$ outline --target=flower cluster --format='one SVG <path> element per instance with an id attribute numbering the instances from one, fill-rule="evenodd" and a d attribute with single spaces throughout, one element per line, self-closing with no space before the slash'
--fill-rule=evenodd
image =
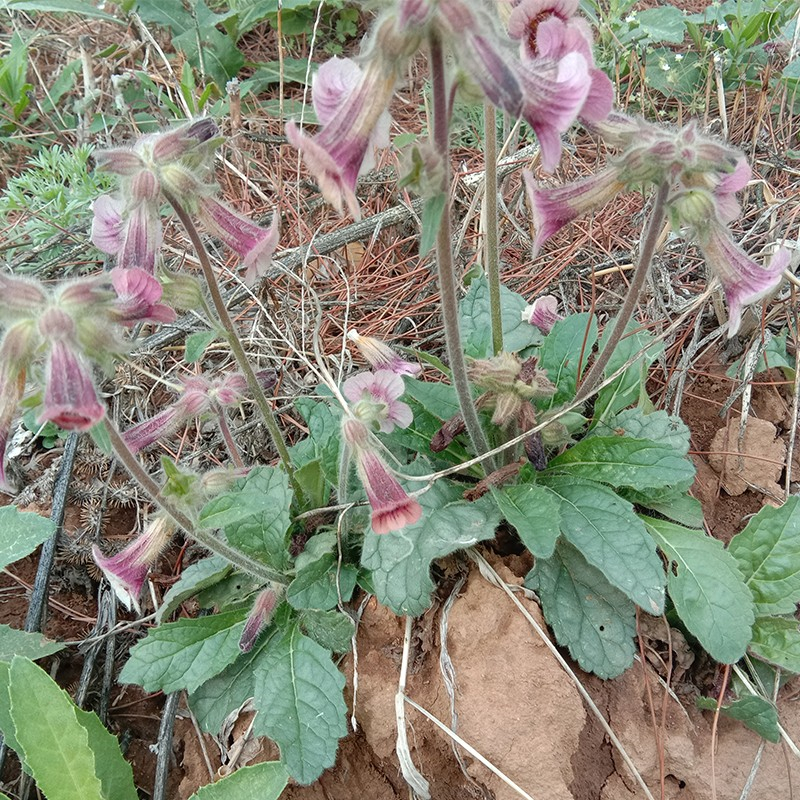
<path id="1" fill-rule="evenodd" d="M 108 367 L 114 358 L 128 349 L 120 329 L 144 321 L 164 322 L 174 319 L 174 312 L 160 302 L 162 290 L 156 279 L 139 269 L 124 270 L 116 269 L 110 273 L 69 282 L 52 291 L 35 280 L 0 275 L 0 323 L 5 328 L 0 345 L 0 483 L 5 483 L 4 456 L 10 428 L 25 389 L 27 375 L 31 369 L 44 362 L 44 398 L 40 422 L 50 421 L 67 430 L 87 430 L 103 418 L 106 409 L 98 396 L 92 373 L 92 361 Z"/>
<path id="2" fill-rule="evenodd" d="M 246 378 L 240 373 L 232 373 L 221 377 L 209 378 L 202 375 L 191 377 L 183 381 L 181 394 L 178 400 L 154 416 L 135 425 L 124 432 L 123 439 L 134 454 L 173 433 L 190 420 L 199 418 L 211 410 L 221 415 L 224 408 L 239 405 L 245 397 L 247 390 Z M 263 389 L 271 388 L 276 382 L 276 375 L 269 371 L 263 371 L 257 374 Z"/>
<path id="3" fill-rule="evenodd" d="M 761 299 L 776 289 L 789 262 L 789 252 L 784 249 L 778 250 L 767 267 L 760 266 L 735 243 L 727 226 L 740 212 L 735 194 L 746 186 L 751 176 L 750 168 L 740 151 L 700 135 L 692 123 L 679 130 L 658 126 L 618 113 L 590 126 L 621 153 L 610 159 L 608 166 L 592 176 L 565 186 L 548 189 L 538 186 L 529 172 L 524 173 L 536 231 L 534 256 L 548 238 L 574 219 L 602 207 L 621 191 L 668 184 L 671 191 L 667 201 L 674 228 L 687 228 L 690 236 L 697 244 L 711 269 L 721 281 L 729 310 L 728 336 L 733 336 L 740 326 L 742 307 Z"/>
<path id="4" fill-rule="evenodd" d="M 543 169 L 553 171 L 562 152 L 560 137 L 578 118 L 599 122 L 612 110 L 613 90 L 610 80 L 593 65 L 589 25 L 575 17 L 578 0 L 522 0 L 511 11 L 508 31 L 501 30 L 497 16 L 481 4 L 457 0 L 400 0 L 394 9 L 380 16 L 365 43 L 366 68 L 348 59 L 333 58 L 319 69 L 313 85 L 312 100 L 322 131 L 314 137 L 306 136 L 293 122 L 287 125 L 287 139 L 301 152 L 325 199 L 341 213 L 345 206 L 356 219 L 360 215 L 354 187 L 359 176 L 372 166 L 372 148 L 388 146 L 388 105 L 402 67 L 424 39 L 449 43 L 461 69 L 479 86 L 489 101 L 504 111 L 529 123 L 539 139 Z M 516 49 L 512 38 L 522 41 Z"/>
<path id="5" fill-rule="evenodd" d="M 95 157 L 100 168 L 119 176 L 119 192 L 100 197 L 93 204 L 94 217 L 91 238 L 97 248 L 116 257 L 117 266 L 124 268 L 138 267 L 152 274 L 155 270 L 162 241 L 161 204 L 165 199 L 172 204 L 178 203 L 198 218 L 207 231 L 218 238 L 240 258 L 247 269 L 244 281 L 250 284 L 263 275 L 277 246 L 278 233 L 277 214 L 268 228 L 263 228 L 216 199 L 217 188 L 212 179 L 214 151 L 221 141 L 216 123 L 209 119 L 201 119 L 164 132 L 141 137 L 130 147 L 99 151 Z"/>

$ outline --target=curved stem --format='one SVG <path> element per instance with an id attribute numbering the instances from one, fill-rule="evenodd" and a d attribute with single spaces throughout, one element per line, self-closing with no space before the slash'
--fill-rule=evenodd
<path id="1" fill-rule="evenodd" d="M 602 379 L 604 370 L 623 335 L 628 323 L 633 316 L 651 265 L 657 241 L 666 216 L 666 202 L 670 189 L 669 181 L 659 186 L 641 248 L 638 262 L 633 274 L 623 305 L 614 323 L 613 329 L 604 348 L 599 354 L 581 382 L 576 393 L 575 401 L 586 400 L 592 393 L 594 388 Z"/>
<path id="2" fill-rule="evenodd" d="M 494 356 L 503 351 L 503 337 L 498 235 L 497 195 L 498 190 L 497 177 L 497 155 L 496 110 L 490 102 L 484 101 L 484 138 L 485 170 L 484 193 L 484 223 L 485 227 L 484 250 L 484 258 L 488 278 L 493 348 Z"/>
<path id="3" fill-rule="evenodd" d="M 446 196 L 446 205 L 439 224 L 436 243 L 437 265 L 443 323 L 449 364 L 462 415 L 469 435 L 477 455 L 483 455 L 489 449 L 472 399 L 458 321 L 458 303 L 456 278 L 452 255 L 451 210 L 449 186 L 449 116 L 442 46 L 436 36 L 432 36 L 430 42 L 430 69 L 433 93 L 433 141 L 441 159 L 444 174 L 441 190 Z M 493 461 L 488 459 L 490 468 L 494 469 Z"/>
<path id="4" fill-rule="evenodd" d="M 103 423 L 116 455 L 134 480 L 185 533 L 211 552 L 224 558 L 237 568 L 265 582 L 270 581 L 285 584 L 289 581 L 286 576 L 270 569 L 217 538 L 210 530 L 197 528 L 192 520 L 169 498 L 163 496 L 158 485 L 144 468 L 128 446 L 114 424 L 106 416 Z"/>
<path id="5" fill-rule="evenodd" d="M 302 492 L 294 477 L 294 470 L 286 442 L 275 418 L 270 402 L 260 385 L 239 338 L 218 285 L 214 271 L 194 222 L 179 201 L 169 193 L 164 192 L 166 198 L 180 220 L 190 239 L 198 257 L 220 323 L 227 335 L 227 339 L 239 367 L 247 379 L 248 388 L 260 411 L 273 443 L 281 459 L 298 498 L 302 499 Z"/>

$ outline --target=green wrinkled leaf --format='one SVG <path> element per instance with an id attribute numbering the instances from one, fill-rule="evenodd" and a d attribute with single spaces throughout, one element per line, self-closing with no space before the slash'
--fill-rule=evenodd
<path id="1" fill-rule="evenodd" d="M 464 351 L 467 356 L 474 358 L 486 358 L 494 355 L 491 339 L 491 320 L 488 281 L 484 274 L 472 281 L 468 292 L 461 302 L 459 309 L 459 321 L 462 334 Z M 501 285 L 501 311 L 503 331 L 504 349 L 508 352 L 516 353 L 532 345 L 540 343 L 543 337 L 539 329 L 523 320 L 521 315 L 527 304 L 522 296 Z"/>
<path id="2" fill-rule="evenodd" d="M 264 582 L 240 571 L 234 571 L 221 580 L 199 591 L 197 595 L 197 602 L 202 609 L 213 609 L 219 612 L 229 611 L 239 609 L 248 601 L 252 604 L 253 596 Z"/>
<path id="3" fill-rule="evenodd" d="M 749 649 L 753 654 L 766 661 L 796 674 L 800 674 L 800 632 L 797 620 L 793 618 L 771 617 L 757 618 L 753 630 L 752 638 Z"/>
<path id="4" fill-rule="evenodd" d="M 550 558 L 553 554 L 560 531 L 560 502 L 549 490 L 534 484 L 522 484 L 493 490 L 492 495 L 500 512 L 510 524 L 515 527 L 520 538 L 531 553 L 538 559 Z"/>
<path id="5" fill-rule="evenodd" d="M 347 734 L 346 718 L 347 710 L 343 697 L 345 678 L 332 662 L 330 653 L 293 626 L 269 650 L 265 658 L 256 664 L 254 704 L 258 710 L 254 726 L 254 734 L 267 736 L 279 745 L 281 753 L 281 760 L 292 777 L 302 784 L 309 784 L 318 778 L 323 771 L 334 764 L 340 738 Z"/>
<path id="6" fill-rule="evenodd" d="M 620 412 L 609 421 L 595 429 L 596 435 L 609 435 L 613 433 L 630 437 L 636 439 L 647 439 L 662 446 L 670 448 L 684 456 L 689 452 L 691 431 L 679 417 L 669 415 L 663 411 L 655 411 L 648 413 L 638 406 Z"/>
<path id="7" fill-rule="evenodd" d="M 771 702 L 755 695 L 746 695 L 727 705 L 723 705 L 720 710 L 724 715 L 741 722 L 748 728 L 769 741 L 775 743 L 779 743 L 781 737 L 777 710 Z M 717 700 L 709 697 L 698 697 L 697 702 L 698 707 L 705 710 L 715 711 L 717 707 Z"/>
<path id="8" fill-rule="evenodd" d="M 604 377 L 608 378 L 633 359 L 633 363 L 609 385 L 599 391 L 595 402 L 594 413 L 594 425 L 606 421 L 623 409 L 636 403 L 639 399 L 647 369 L 663 349 L 663 344 L 655 342 L 654 337 L 639 324 L 635 320 L 631 320 L 626 327 L 626 331 L 616 347 L 604 370 Z M 616 320 L 606 326 L 598 348 L 601 353 L 605 349 Z"/>
<path id="9" fill-rule="evenodd" d="M 64 648 L 64 644 L 46 639 L 43 635 L 37 632 L 28 632 L 12 628 L 4 624 L 0 624 L 0 661 L 11 661 L 15 654 L 34 660 L 56 653 Z"/>
<path id="10" fill-rule="evenodd" d="M 219 781 L 201 787 L 189 800 L 254 800 L 278 800 L 288 782 L 289 777 L 283 764 L 279 762 L 264 762 L 258 764 L 242 767 Z"/>
<path id="11" fill-rule="evenodd" d="M 677 612 L 686 627 L 712 657 L 721 663 L 733 664 L 743 656 L 750 640 L 754 616 L 752 596 L 733 558 L 720 541 L 706 535 L 701 531 L 687 529 L 673 523 L 644 517 L 648 530 L 676 569 L 668 569 L 668 590 Z"/>
<path id="12" fill-rule="evenodd" d="M 256 467 L 244 478 L 238 481 L 232 490 L 216 497 L 201 510 L 199 523 L 202 527 L 223 528 L 230 544 L 263 561 L 281 570 L 287 568 L 290 562 L 286 535 L 291 523 L 290 509 L 292 500 L 292 494 L 286 473 L 275 467 Z"/>
<path id="13" fill-rule="evenodd" d="M 193 333 L 187 336 L 185 343 L 184 360 L 190 364 L 196 363 L 200 359 L 207 348 L 218 336 L 217 331 L 211 330 L 206 330 Z"/>
<path id="14" fill-rule="evenodd" d="M 539 367 L 546 370 L 549 380 L 556 385 L 557 390 L 554 396 L 544 402 L 544 409 L 560 405 L 573 399 L 576 392 L 579 361 L 582 374 L 585 370 L 598 336 L 596 316 L 586 313 L 572 314 L 556 322 L 543 340 L 539 353 Z M 583 349 L 583 359 L 579 358 Z"/>
<path id="15" fill-rule="evenodd" d="M 764 506 L 730 542 L 729 550 L 735 559 L 753 596 L 758 616 L 778 615 L 794 613 L 796 604 L 800 601 L 800 497 L 791 495 L 781 507 Z"/>
<path id="16" fill-rule="evenodd" d="M 349 615 L 336 611 L 304 610 L 300 616 L 300 624 L 303 632 L 327 650 L 338 653 L 350 652 L 355 626 L 353 620 Z"/>
<path id="17" fill-rule="evenodd" d="M 151 629 L 146 637 L 131 649 L 129 658 L 120 675 L 120 683 L 137 683 L 149 692 L 161 690 L 167 693 L 182 689 L 192 692 L 210 678 L 218 674 L 236 659 L 239 654 L 239 641 L 244 627 L 245 609 L 193 619 L 183 619 Z"/>
<path id="18" fill-rule="evenodd" d="M 665 574 L 653 540 L 629 504 L 604 485 L 581 479 L 559 476 L 542 476 L 541 481 L 560 499 L 561 531 L 565 538 L 578 549 L 587 561 L 601 571 L 609 581 L 648 613 L 659 614 L 663 612 Z"/>
<path id="19" fill-rule="evenodd" d="M 637 439 L 626 436 L 593 436 L 584 439 L 549 462 L 547 472 L 564 472 L 568 474 L 610 484 L 616 488 L 627 487 L 640 491 L 664 488 L 693 482 L 695 468 L 691 461 L 671 448 L 646 439 Z"/>
<path id="20" fill-rule="evenodd" d="M 90 748 L 88 732 L 76 719 L 76 708 L 66 693 L 42 670 L 28 659 L 16 655 L 10 664 L 8 690 L 10 701 L 10 715 L 15 731 L 16 745 L 21 748 L 20 755 L 45 796 L 66 800 L 104 800 L 101 781 L 96 774 L 95 756 Z"/>
<path id="21" fill-rule="evenodd" d="M 460 408 L 454 387 L 449 384 L 428 382 L 406 377 L 404 380 L 406 396 L 412 398 L 422 405 L 429 413 L 435 416 L 441 421 L 445 421 L 460 413 Z"/>
<path id="22" fill-rule="evenodd" d="M 177 582 L 171 586 L 165 595 L 156 613 L 156 623 L 160 624 L 177 610 L 183 602 L 227 577 L 233 570 L 232 565 L 220 556 L 210 556 L 186 568 Z"/>
<path id="23" fill-rule="evenodd" d="M 370 528 L 365 534 L 362 552 L 362 567 L 371 570 L 376 595 L 381 603 L 399 615 L 418 616 L 429 607 L 434 586 L 430 576 L 431 561 L 492 537 L 500 518 L 492 500 L 486 497 L 475 503 L 468 503 L 462 499 L 463 487 L 443 479 L 436 482 L 430 490 L 418 498 L 423 510 L 421 520 L 400 530 L 381 535 L 375 534 Z"/>
<path id="24" fill-rule="evenodd" d="M 21 745 L 17 742 L 15 725 L 11 716 L 11 707 L 9 691 L 10 679 L 10 661 L 0 661 L 0 732 L 4 738 L 5 744 L 16 752 L 25 771 L 31 773 L 24 761 L 24 755 Z"/>
<path id="25" fill-rule="evenodd" d="M 328 553 L 299 570 L 297 575 L 287 589 L 286 599 L 296 609 L 307 609 L 328 610 L 335 607 L 339 601 L 339 592 L 344 602 L 349 600 L 355 587 L 357 576 L 357 569 L 351 564 L 342 564 L 339 571 L 337 557 L 332 553 Z M 337 572 L 339 588 L 337 590 Z"/>
<path id="26" fill-rule="evenodd" d="M 226 718 L 244 704 L 255 693 L 255 676 L 258 662 L 263 659 L 277 634 L 273 630 L 269 635 L 260 639 L 249 653 L 242 654 L 221 672 L 208 680 L 197 689 L 188 695 L 189 705 L 195 715 L 202 730 L 215 736 L 219 733 Z"/>
<path id="27" fill-rule="evenodd" d="M 51 520 L 33 512 L 21 512 L 13 505 L 0 507 L 0 569 L 28 555 L 55 532 L 55 525 Z"/>
<path id="28" fill-rule="evenodd" d="M 525 580 L 526 585 L 538 590 L 546 620 L 553 630 L 560 645 L 568 647 L 571 655 L 585 671 L 593 672 L 603 679 L 612 678 L 622 674 L 633 662 L 635 653 L 636 613 L 634 604 L 620 591 L 609 583 L 601 572 L 586 561 L 578 550 L 564 542 L 560 542 L 551 558 L 537 559 L 534 567 Z"/>
<path id="29" fill-rule="evenodd" d="M 295 400 L 295 408 L 303 417 L 309 427 L 309 436 L 290 448 L 293 462 L 298 468 L 312 461 L 318 461 L 328 484 L 335 485 L 338 480 L 341 416 L 329 403 L 309 397 L 302 397 Z"/>

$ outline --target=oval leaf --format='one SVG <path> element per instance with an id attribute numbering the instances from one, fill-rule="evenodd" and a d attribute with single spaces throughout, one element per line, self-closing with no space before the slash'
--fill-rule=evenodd
<path id="1" fill-rule="evenodd" d="M 721 542 L 699 531 L 688 529 L 670 522 L 643 517 L 651 534 L 667 557 L 676 566 L 676 570 L 668 569 L 668 590 L 680 618 L 711 656 L 721 663 L 733 664 L 743 656 L 750 640 L 754 616 L 752 596 L 730 553 L 725 550 Z"/>

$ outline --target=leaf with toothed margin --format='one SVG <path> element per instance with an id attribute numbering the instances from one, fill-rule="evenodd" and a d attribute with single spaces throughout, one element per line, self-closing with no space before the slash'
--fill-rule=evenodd
<path id="1" fill-rule="evenodd" d="M 55 532 L 55 525 L 51 520 L 33 512 L 20 512 L 13 504 L 0 508 L 0 569 L 28 555 Z"/>
<path id="2" fill-rule="evenodd" d="M 343 697 L 345 678 L 332 662 L 331 653 L 301 633 L 297 625 L 293 625 L 284 634 L 282 638 L 271 645 L 265 657 L 256 663 L 254 704 L 258 711 L 253 728 L 255 734 L 267 736 L 277 743 L 281 752 L 281 760 L 291 775 L 301 784 L 311 784 L 326 769 L 334 764 L 339 740 L 347 734 L 346 716 L 347 710 Z"/>
<path id="3" fill-rule="evenodd" d="M 653 540 L 631 505 L 606 486 L 584 479 L 542 474 L 539 479 L 542 485 L 550 489 L 560 501 L 561 531 L 564 537 L 579 550 L 587 561 L 601 571 L 609 581 L 648 613 L 659 614 L 663 612 L 665 573 Z"/>
<path id="4" fill-rule="evenodd" d="M 598 335 L 596 316 L 585 313 L 571 314 L 555 323 L 544 339 L 540 349 L 538 366 L 546 371 L 549 379 L 556 387 L 556 393 L 550 398 L 536 403 L 545 409 L 564 404 L 574 398 L 576 391 L 579 367 L 582 373 L 586 369 Z"/>
<path id="5" fill-rule="evenodd" d="M 796 674 L 800 674 L 800 632 L 797 619 L 793 617 L 764 617 L 756 620 L 749 648 L 753 654 L 770 663 Z"/>
<path id="6" fill-rule="evenodd" d="M 418 498 L 423 510 L 421 520 L 398 531 L 377 535 L 370 529 L 364 535 L 361 564 L 371 571 L 375 592 L 379 601 L 400 615 L 417 616 L 430 606 L 434 584 L 430 577 L 431 561 L 493 537 L 501 517 L 490 497 L 485 497 L 474 503 L 463 500 L 463 486 L 442 479 L 435 482 L 429 490 Z M 406 470 L 410 473 L 416 464 Z"/>
<path id="7" fill-rule="evenodd" d="M 193 619 L 183 619 L 151 629 L 147 636 L 131 649 L 129 658 L 120 675 L 120 683 L 137 683 L 149 691 L 161 690 L 167 693 L 182 689 L 192 692 L 210 678 L 216 675 L 236 659 L 240 652 L 239 643 L 244 626 L 247 610 L 242 609 Z"/>

